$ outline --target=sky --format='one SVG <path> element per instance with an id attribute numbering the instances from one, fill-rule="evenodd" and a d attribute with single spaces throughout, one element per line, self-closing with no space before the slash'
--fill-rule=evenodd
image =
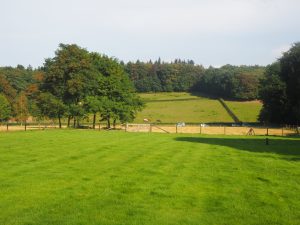
<path id="1" fill-rule="evenodd" d="M 59 43 L 70 44 L 74 43 L 90 51 L 97 52 L 117 58 L 126 62 L 138 60 L 146 61 L 160 58 L 164 61 L 170 61 L 177 58 L 194 60 L 196 64 L 201 64 L 207 67 L 211 65 L 217 67 L 227 64 L 240 65 L 266 65 L 272 63 L 281 56 L 282 52 L 288 50 L 293 43 L 300 41 L 300 0 L 146 0 L 25 0 L 0 0 L 0 66 L 32 65 L 34 67 L 42 66 L 46 58 L 53 57 Z"/>

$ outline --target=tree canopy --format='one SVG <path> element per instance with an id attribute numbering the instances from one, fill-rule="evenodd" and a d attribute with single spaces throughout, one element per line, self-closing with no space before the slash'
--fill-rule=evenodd
<path id="1" fill-rule="evenodd" d="M 4 95 L 0 94 L 0 122 L 7 121 L 11 116 L 11 107 L 9 103 L 9 102 Z"/>
<path id="2" fill-rule="evenodd" d="M 99 113 L 102 118 L 106 120 L 109 128 L 111 119 L 115 122 L 117 120 L 124 122 L 133 120 L 136 112 L 141 108 L 142 104 L 133 87 L 128 77 L 123 68 L 117 60 L 97 53 L 90 53 L 86 50 L 76 45 L 67 45 L 61 44 L 55 53 L 55 57 L 51 59 L 47 59 L 43 68 L 45 75 L 43 81 L 40 85 L 40 89 L 43 94 L 39 96 L 42 102 L 41 106 L 48 104 L 55 104 L 59 106 L 54 110 L 52 106 L 48 106 L 42 112 L 49 117 L 54 116 L 60 118 L 67 114 L 69 121 L 72 117 L 75 124 L 79 125 L 79 120 L 90 113 L 94 114 L 93 127 L 95 127 L 96 114 Z M 52 110 L 47 109 L 52 108 Z"/>
<path id="3" fill-rule="evenodd" d="M 281 58 L 276 62 L 268 67 L 266 71 L 265 78 L 261 82 L 260 97 L 263 102 L 263 108 L 260 114 L 259 118 L 261 122 L 278 123 L 299 124 L 300 120 L 300 43 L 295 43 L 290 49 L 289 51 L 285 52 Z"/>

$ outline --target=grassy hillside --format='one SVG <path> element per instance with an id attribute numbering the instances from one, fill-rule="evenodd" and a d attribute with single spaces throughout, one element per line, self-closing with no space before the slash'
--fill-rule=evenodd
<path id="1" fill-rule="evenodd" d="M 243 102 L 235 101 L 225 101 L 227 105 L 235 114 L 241 121 L 246 122 L 256 122 L 258 118 L 259 113 L 262 107 L 262 103 L 259 101 L 247 101 Z"/>
<path id="2" fill-rule="evenodd" d="M 226 122 L 233 122 L 232 118 L 226 113 L 226 111 L 217 100 L 202 97 L 194 96 L 188 93 L 153 93 L 149 94 L 141 94 L 141 96 L 146 102 L 146 108 L 140 113 L 138 115 L 135 121 L 140 123 L 145 118 L 149 119 L 153 122 L 159 120 L 164 123 L 188 122 L 192 123 L 207 122 L 217 122 L 221 121 Z"/>
<path id="3" fill-rule="evenodd" d="M 144 118 L 150 119 L 153 122 L 160 120 L 164 123 L 169 123 L 184 122 L 191 123 L 214 122 L 233 122 L 233 119 L 228 114 L 218 100 L 191 94 L 189 93 L 180 93 L 173 92 L 169 93 L 155 93 L 139 94 L 146 102 L 146 108 L 141 112 L 138 115 L 135 122 L 142 123 Z M 244 102 L 226 101 L 232 110 L 242 121 L 249 122 L 255 122 L 259 113 L 262 104 L 257 101 Z"/>
<path id="4" fill-rule="evenodd" d="M 47 131 L 1 133 L 0 138 L 0 224 L 19 225 L 24 224 L 39 225 L 58 224 L 62 225 L 73 224 L 101 224 L 112 225 L 116 224 L 129 225 L 137 224 L 152 225 L 203 224 L 207 225 L 220 224 L 240 225 L 259 224 L 299 225 L 300 201 L 299 197 L 300 189 L 300 143 L 300 139 L 270 137 L 270 145 L 266 146 L 262 137 L 244 137 L 153 134 L 67 130 L 61 131 Z"/>

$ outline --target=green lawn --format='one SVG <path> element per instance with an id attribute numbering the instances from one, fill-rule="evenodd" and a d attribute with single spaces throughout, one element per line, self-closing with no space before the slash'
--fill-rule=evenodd
<path id="1" fill-rule="evenodd" d="M 142 123 L 144 118 L 150 119 L 153 123 L 159 120 L 164 123 L 171 123 L 182 122 L 191 123 L 214 122 L 233 122 L 232 118 L 228 114 L 219 102 L 215 99 L 211 99 L 203 97 L 195 96 L 191 94 L 187 93 L 176 93 L 173 92 L 169 93 L 161 93 L 139 94 L 146 102 L 146 106 L 144 110 L 137 115 L 135 122 Z"/>
<path id="2" fill-rule="evenodd" d="M 227 106 L 231 109 L 240 120 L 244 122 L 257 122 L 259 113 L 262 107 L 262 103 L 258 101 L 247 101 L 243 102 L 233 101 L 226 101 Z"/>
<path id="3" fill-rule="evenodd" d="M 138 225 L 148 224 L 163 225 L 201 224 L 206 225 L 280 225 L 299 225 L 300 217 L 300 139 L 270 137 L 270 146 L 265 146 L 264 137 L 209 136 L 144 133 L 135 133 L 79 130 L 44 131 L 0 133 L 0 225 L 21 224 L 42 225 L 89 224 L 102 224 L 109 225 L 113 224 Z"/>

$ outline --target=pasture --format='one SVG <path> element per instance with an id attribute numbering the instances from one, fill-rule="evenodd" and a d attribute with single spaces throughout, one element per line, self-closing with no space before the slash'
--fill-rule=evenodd
<path id="1" fill-rule="evenodd" d="M 174 123 L 182 121 L 188 123 L 211 122 L 215 122 L 219 121 L 226 122 L 233 122 L 232 118 L 228 115 L 226 111 L 222 106 L 217 100 L 203 97 L 195 96 L 189 93 L 176 93 L 173 92 L 169 93 L 155 93 L 139 94 L 146 101 L 146 106 L 144 110 L 137 115 L 135 122 L 139 123 L 143 122 L 144 118 L 150 119 L 153 123 L 159 120 L 163 123 Z"/>
<path id="2" fill-rule="evenodd" d="M 135 225 L 150 224 L 164 225 L 189 224 L 200 224 L 211 225 L 215 224 L 242 225 L 256 224 L 263 225 L 271 224 L 298 225 L 300 220 L 300 179 L 300 138 L 270 137 L 270 145 L 265 145 L 264 137 L 247 137 L 181 134 L 135 133 L 127 133 L 118 131 L 56 130 L 43 131 L 15 132 L 1 133 L 0 138 L 0 224 L 8 225 L 35 224 L 104 224 L 108 225 L 121 224 Z"/>
<path id="3" fill-rule="evenodd" d="M 233 120 L 226 111 L 217 99 L 208 98 L 197 94 L 195 95 L 190 93 L 180 92 L 171 92 L 169 93 L 151 93 L 139 94 L 146 103 L 146 107 L 143 111 L 138 113 L 137 117 L 134 122 L 137 123 L 142 123 L 144 118 L 150 119 L 153 122 L 160 121 L 163 123 L 175 123 L 179 122 L 194 123 L 221 122 L 233 122 Z M 249 122 L 256 122 L 262 104 L 257 101 L 244 102 L 226 101 L 232 110 L 242 121 Z"/>
<path id="4" fill-rule="evenodd" d="M 225 101 L 227 105 L 240 120 L 244 122 L 257 122 L 258 116 L 260 111 L 262 107 L 262 103 L 259 101 Z"/>

